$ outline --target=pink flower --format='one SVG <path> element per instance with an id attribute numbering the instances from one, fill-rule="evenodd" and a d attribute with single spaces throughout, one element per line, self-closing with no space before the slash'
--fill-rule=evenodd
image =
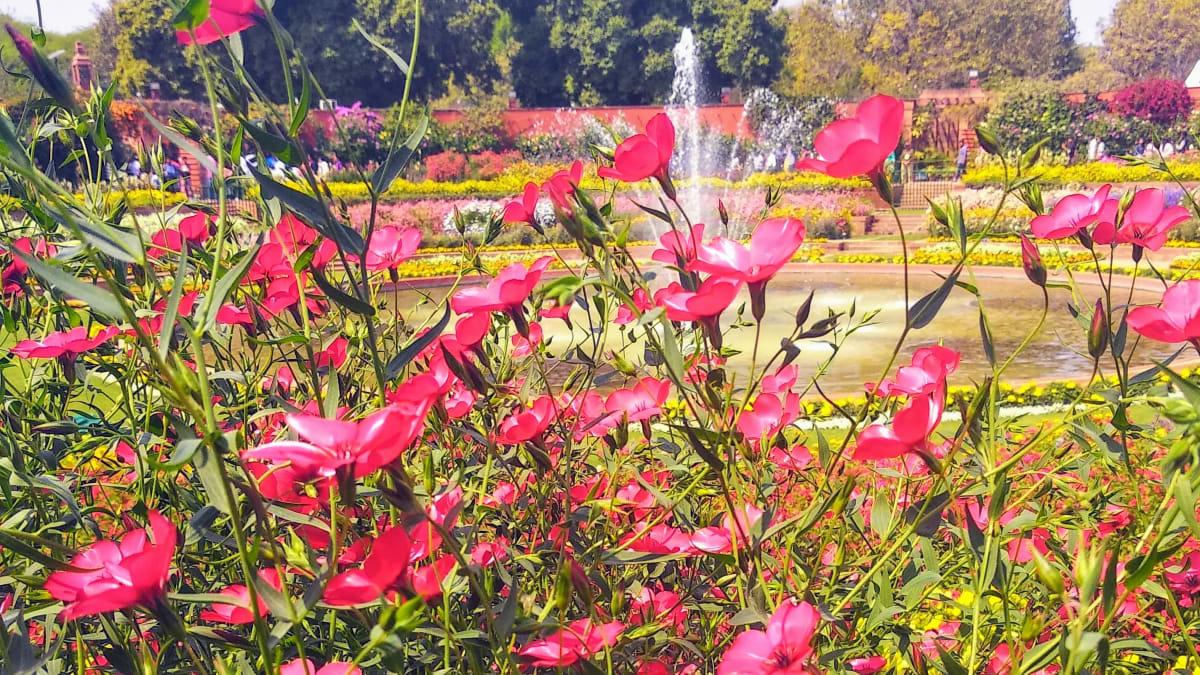
<path id="1" fill-rule="evenodd" d="M 361 675 L 361 669 L 344 662 L 331 662 L 317 670 L 312 661 L 307 659 L 296 659 L 280 666 L 280 675 Z"/>
<path id="2" fill-rule="evenodd" d="M 573 216 L 573 207 L 572 198 L 576 187 L 581 183 L 583 167 L 582 162 L 577 160 L 570 169 L 557 171 L 543 186 L 544 191 L 548 194 L 553 204 L 560 210 L 569 217 Z"/>
<path id="3" fill-rule="evenodd" d="M 515 200 L 506 204 L 503 213 L 503 221 L 509 223 L 526 223 L 532 226 L 537 226 L 536 209 L 539 198 L 539 188 L 534 182 L 527 182 L 522 196 L 519 200 Z"/>
<path id="4" fill-rule="evenodd" d="M 1119 205 L 1117 201 L 1109 199 L 1111 185 L 1104 185 L 1091 197 L 1080 194 L 1074 194 L 1063 198 L 1055 205 L 1050 214 L 1037 216 L 1030 222 L 1033 235 L 1043 239 L 1055 240 L 1067 238 L 1098 223 L 1111 223 L 1115 221 Z"/>
<path id="5" fill-rule="evenodd" d="M 434 400 L 431 396 L 415 396 L 393 403 L 359 422 L 332 420 L 315 416 L 294 414 L 286 416 L 287 425 L 305 441 L 278 441 L 259 446 L 243 453 L 243 457 L 280 464 L 289 463 L 303 475 L 311 477 L 327 477 L 335 475 L 340 469 L 353 467 L 353 476 L 362 477 L 395 460 L 415 439 L 424 427 L 425 417 Z"/>
<path id="6" fill-rule="evenodd" d="M 947 376 L 955 371 L 958 366 L 961 355 L 954 350 L 938 345 L 916 349 L 914 353 L 910 365 L 899 368 L 894 381 L 886 379 L 877 386 L 867 384 L 868 391 L 886 397 L 894 396 L 898 394 L 917 395 L 930 395 L 945 390 Z"/>
<path id="7" fill-rule="evenodd" d="M 434 563 L 414 569 L 411 576 L 411 585 L 414 592 L 424 600 L 428 601 L 441 595 L 444 581 L 456 567 L 457 561 L 450 555 L 440 556 Z"/>
<path id="8" fill-rule="evenodd" d="M 1175 572 L 1165 571 L 1164 575 L 1170 588 L 1178 594 L 1183 594 L 1179 601 L 1180 606 L 1192 606 L 1195 597 L 1200 596 L 1200 551 L 1194 551 L 1179 561 L 1179 570 Z"/>
<path id="9" fill-rule="evenodd" d="M 753 504 L 746 504 L 735 511 L 736 521 L 727 514 L 723 517 L 721 526 L 701 528 L 692 534 L 691 545 L 696 550 L 711 553 L 723 554 L 732 552 L 735 539 L 742 548 L 748 545 L 747 537 L 755 526 L 763 519 L 764 511 Z M 764 530 L 771 523 L 763 523 Z"/>
<path id="10" fill-rule="evenodd" d="M 795 167 L 799 170 L 815 171 L 837 178 L 846 178 L 877 173 L 886 159 L 896 148 L 899 142 L 905 111 L 901 101 L 886 95 L 876 95 L 861 103 L 854 117 L 833 122 L 816 135 L 814 146 L 822 159 L 808 159 L 799 161 Z"/>
<path id="11" fill-rule="evenodd" d="M 436 522 L 442 529 L 452 530 L 456 525 L 464 492 L 462 487 L 454 487 L 431 500 L 426 510 L 427 519 L 413 527 L 410 532 L 413 538 L 413 545 L 409 558 L 410 562 L 416 562 L 429 557 L 442 545 L 443 539 L 438 528 L 433 527 Z"/>
<path id="12" fill-rule="evenodd" d="M 623 303 L 619 308 L 616 316 L 612 322 L 617 325 L 626 325 L 636 320 L 637 316 L 653 308 L 654 306 L 653 302 L 645 290 L 641 288 L 637 288 L 632 292 L 633 308 Z M 633 313 L 636 308 L 638 314 Z"/>
<path id="13" fill-rule="evenodd" d="M 755 400 L 751 410 L 743 410 L 737 418 L 737 428 L 748 440 L 757 441 L 771 440 L 781 429 L 793 422 L 799 415 L 799 395 L 792 393 L 781 398 L 778 394 L 759 394 Z"/>
<path id="14" fill-rule="evenodd" d="M 250 594 L 246 585 L 236 584 L 227 587 L 219 592 L 220 595 L 236 600 L 238 604 L 214 603 L 210 609 L 203 610 L 200 614 L 200 620 L 238 625 L 252 623 L 256 615 L 265 617 L 268 613 L 268 608 L 260 593 L 257 597 L 257 611 L 253 613 L 250 608 Z M 280 578 L 277 571 L 273 569 L 262 569 L 257 574 L 274 589 L 281 590 L 282 586 Z"/>
<path id="15" fill-rule="evenodd" d="M 508 556 L 507 550 L 509 545 L 508 539 L 504 537 L 499 537 L 496 541 L 488 542 L 478 542 L 469 555 L 472 565 L 484 566 L 488 566 L 496 562 L 505 560 Z"/>
<path id="16" fill-rule="evenodd" d="M 1200 350 L 1200 280 L 1185 280 L 1164 291 L 1161 307 L 1138 307 L 1129 312 L 1127 319 L 1129 328 L 1150 339 L 1170 343 L 1190 342 Z"/>
<path id="17" fill-rule="evenodd" d="M 553 399 L 548 396 L 542 396 L 531 403 L 528 408 L 523 408 L 515 412 L 502 422 L 496 439 L 499 444 L 510 445 L 520 444 L 541 436 L 546 430 L 555 417 L 556 412 Z"/>
<path id="18" fill-rule="evenodd" d="M 664 233 L 659 239 L 660 246 L 651 255 L 652 260 L 668 265 L 676 266 L 682 269 L 687 269 L 697 256 L 697 250 L 702 244 L 705 226 L 697 222 L 689 231 L 683 232 L 675 230 Z"/>
<path id="19" fill-rule="evenodd" d="M 847 664 L 855 673 L 862 675 L 870 675 L 883 669 L 887 665 L 887 661 L 883 656 L 875 655 L 870 657 L 850 659 Z"/>
<path id="20" fill-rule="evenodd" d="M 366 255 L 366 265 L 370 270 L 396 269 L 416 252 L 421 240 L 421 231 L 415 228 L 384 227 L 375 231 L 372 235 Z"/>
<path id="21" fill-rule="evenodd" d="M 1119 229 L 1115 229 L 1112 222 L 1099 222 L 1092 235 L 1094 241 L 1099 244 L 1128 243 L 1155 251 L 1159 250 L 1166 242 L 1170 230 L 1189 219 L 1191 215 L 1187 209 L 1181 206 L 1165 207 L 1164 191 L 1157 188 L 1140 190 L 1135 194 L 1129 207 L 1124 214 Z"/>
<path id="22" fill-rule="evenodd" d="M 655 299 L 657 304 L 665 308 L 668 319 L 675 321 L 697 321 L 717 317 L 732 303 L 741 289 L 743 282 L 717 277 L 711 277 L 703 282 L 697 291 L 693 292 L 684 290 L 676 281 L 657 293 Z"/>
<path id="23" fill-rule="evenodd" d="M 735 241 L 722 237 L 716 237 L 710 243 L 700 245 L 696 251 L 696 258 L 687 266 L 690 270 L 703 272 L 730 279 L 742 281 L 752 285 L 766 282 L 789 262 L 804 240 L 806 226 L 798 220 L 787 218 L 774 218 L 763 221 L 754 231 L 749 242 L 749 248 Z"/>
<path id="24" fill-rule="evenodd" d="M 614 167 L 599 167 L 597 173 L 600 177 L 609 178 L 628 183 L 635 183 L 653 177 L 664 183 L 668 180 L 669 166 L 675 143 L 675 128 L 666 113 L 658 113 L 647 124 L 646 133 L 631 136 L 617 146 L 614 152 Z"/>
<path id="25" fill-rule="evenodd" d="M 255 0 L 211 0 L 208 19 L 194 29 L 194 37 L 185 30 L 176 30 L 177 41 L 181 44 L 208 44 L 252 27 L 255 23 L 255 17 L 261 14 Z"/>
<path id="26" fill-rule="evenodd" d="M 519 262 L 511 264 L 500 272 L 484 287 L 467 288 L 456 292 L 451 299 L 451 307 L 457 315 L 480 312 L 509 311 L 521 306 L 539 282 L 545 269 L 551 264 L 553 258 L 546 255 L 527 267 Z"/>
<path id="27" fill-rule="evenodd" d="M 628 546 L 629 550 L 645 553 L 660 554 L 694 553 L 694 549 L 689 535 L 680 529 L 663 524 L 662 523 L 646 530 L 644 522 L 635 525 L 635 531 L 623 537 L 621 543 Z"/>
<path id="28" fill-rule="evenodd" d="M 663 405 L 669 396 L 671 384 L 669 380 L 660 380 L 646 376 L 631 388 L 615 390 L 605 400 L 605 411 L 620 416 L 627 416 L 629 422 L 640 422 L 661 414 Z"/>
<path id="29" fill-rule="evenodd" d="M 54 598 L 68 603 L 60 616 L 63 621 L 86 616 L 137 607 L 153 610 L 165 601 L 164 594 L 176 543 L 176 527 L 156 511 L 150 511 L 148 515 L 150 530 L 140 529 L 127 533 L 119 543 L 105 540 L 97 542 L 74 557 L 70 563 L 84 572 L 54 572 L 47 579 L 43 588 Z"/>
<path id="30" fill-rule="evenodd" d="M 377 538 L 373 543 L 370 551 L 359 568 L 337 574 L 330 580 L 323 597 L 324 603 L 338 607 L 360 605 L 376 602 L 395 584 L 402 580 L 409 567 L 413 541 L 403 527 L 392 527 Z"/>
<path id="31" fill-rule="evenodd" d="M 890 428 L 884 425 L 873 425 L 862 431 L 859 435 L 853 456 L 857 460 L 881 460 L 899 457 L 909 452 L 927 449 L 929 435 L 935 430 L 940 422 L 944 406 L 941 393 L 931 395 L 922 395 L 911 398 L 905 407 L 895 414 Z"/>
<path id="32" fill-rule="evenodd" d="M 621 622 L 610 622 L 594 626 L 590 619 L 582 619 L 571 623 L 567 626 L 544 638 L 532 641 L 517 651 L 528 666 L 539 667 L 565 667 L 587 659 L 616 644 L 625 627 Z"/>
<path id="33" fill-rule="evenodd" d="M 790 600 L 781 604 L 772 615 L 765 631 L 751 630 L 739 634 L 732 644 L 726 651 L 717 669 L 717 675 L 807 675 L 816 673 L 815 664 L 810 663 L 814 656 L 814 649 L 811 643 L 819 620 L 819 613 L 809 603 Z"/>
<path id="34" fill-rule="evenodd" d="M 0 250 L 0 264 L 4 265 L 0 273 L 0 280 L 3 284 L 3 293 L 8 294 L 17 293 L 21 291 L 23 281 L 28 271 L 28 265 L 14 253 L 17 251 L 42 260 L 56 255 L 56 246 L 43 239 L 38 240 L 36 247 L 30 238 L 23 237 L 13 241 L 10 250 L 6 251 Z"/>
<path id="35" fill-rule="evenodd" d="M 88 352 L 105 343 L 120 332 L 117 327 L 106 327 L 92 337 L 88 338 L 88 327 L 81 326 L 69 330 L 52 333 L 40 340 L 23 340 L 11 348 L 10 352 L 22 359 L 46 359 L 64 356 L 72 357 L 80 353 Z"/>

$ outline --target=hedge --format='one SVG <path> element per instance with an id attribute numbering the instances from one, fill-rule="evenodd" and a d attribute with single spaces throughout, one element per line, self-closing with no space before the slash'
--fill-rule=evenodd
<path id="1" fill-rule="evenodd" d="M 1171 176 L 1145 165 L 1133 166 L 1115 162 L 1094 162 L 1069 166 L 1037 166 L 1029 174 L 1037 176 L 1043 187 L 1087 183 L 1093 184 L 1112 183 L 1168 182 Z M 976 188 L 1000 186 L 1004 179 L 1004 168 L 999 165 L 991 165 L 968 171 L 964 178 L 965 186 Z M 1169 163 L 1169 167 L 1182 181 L 1200 181 L 1200 162 Z"/>

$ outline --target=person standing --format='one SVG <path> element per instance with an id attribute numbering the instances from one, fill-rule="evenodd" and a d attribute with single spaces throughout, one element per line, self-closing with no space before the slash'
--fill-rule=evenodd
<path id="1" fill-rule="evenodd" d="M 901 179 L 903 183 L 913 182 L 913 154 L 911 148 L 906 147 L 901 158 Z"/>
<path id="2" fill-rule="evenodd" d="M 1095 135 L 1089 140 L 1087 155 L 1088 162 L 1094 162 L 1099 158 L 1099 151 L 1100 141 Z"/>
<path id="3" fill-rule="evenodd" d="M 957 182 L 960 181 L 965 173 L 967 163 L 969 154 L 969 147 L 965 139 L 961 143 L 958 152 L 956 164 L 956 170 L 953 181 Z"/>

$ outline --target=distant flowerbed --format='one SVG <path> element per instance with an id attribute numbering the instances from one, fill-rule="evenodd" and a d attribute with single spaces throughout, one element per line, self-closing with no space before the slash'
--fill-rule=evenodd
<path id="1" fill-rule="evenodd" d="M 1170 181 L 1166 175 L 1148 166 L 1131 166 L 1117 160 L 1066 166 L 1036 166 L 1027 173 L 1038 177 L 1039 183 L 1048 186 L 1063 186 L 1083 184 L 1159 182 Z M 1002 184 L 1004 179 L 1003 168 L 997 164 L 968 171 L 964 178 L 964 184 L 971 188 L 993 187 Z M 1179 163 L 1169 162 L 1169 167 L 1182 181 L 1200 181 L 1200 162 Z"/>

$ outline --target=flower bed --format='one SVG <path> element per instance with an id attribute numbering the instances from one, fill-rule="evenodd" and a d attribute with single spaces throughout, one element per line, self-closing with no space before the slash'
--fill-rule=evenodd
<path id="1" fill-rule="evenodd" d="M 1131 166 L 1116 160 L 1066 166 L 1037 166 L 1030 171 L 1030 175 L 1036 175 L 1041 183 L 1048 186 L 1063 186 L 1079 184 L 1109 184 L 1152 182 L 1169 182 L 1170 178 L 1148 166 Z M 997 164 L 967 171 L 963 180 L 968 187 L 977 188 L 997 186 L 1003 183 L 1003 168 Z M 1179 163 L 1169 162 L 1170 170 L 1182 180 L 1190 182 L 1200 181 L 1200 162 Z"/>
<path id="2" fill-rule="evenodd" d="M 618 203 L 575 173 L 555 173 L 529 189 L 514 185 L 501 217 L 513 231 L 542 228 L 536 204 L 544 194 L 567 243 L 545 256 L 487 251 L 498 231 L 493 202 L 475 208 L 489 220 L 479 243 L 461 242 L 456 255 L 419 256 L 420 230 L 377 220 L 347 226 L 327 195 L 280 192 L 267 221 L 230 229 L 230 219 L 161 212 L 152 240 L 46 213 L 28 147 L 4 133 L 0 162 L 28 219 L 22 233 L 0 232 L 0 316 L 6 348 L 0 463 L 0 606 L 6 658 L 20 670 L 284 675 L 602 673 L 606 675 L 881 673 L 1071 675 L 1195 668 L 1199 594 L 1200 387 L 1191 373 L 1131 371 L 1129 348 L 1150 339 L 1188 350 L 1200 344 L 1200 279 L 1168 286 L 1159 305 L 1128 308 L 1102 265 L 1050 259 L 1050 250 L 969 244 L 923 246 L 906 261 L 946 264 L 940 287 L 906 304 L 880 368 L 845 402 L 800 400 L 820 388 L 828 366 L 857 358 L 850 337 L 879 326 L 884 314 L 850 299 L 845 308 L 813 311 L 829 299 L 782 294 L 780 273 L 791 261 L 821 258 L 794 217 L 761 218 L 761 205 L 727 219 L 758 225 L 746 241 L 710 235 L 687 214 L 668 174 L 676 133 L 664 113 L 622 142 L 596 172 L 655 193 L 661 232 L 647 261 L 630 247 Z M 1047 360 L 1028 347 L 1045 326 L 1073 320 L 1041 294 L 1040 318 L 1017 328 L 1025 340 L 992 340 L 987 314 L 954 317 L 979 331 L 986 367 L 966 373 L 963 355 L 929 330 L 951 293 L 971 292 L 971 266 L 1018 261 L 1032 284 L 1047 288 L 1047 264 L 1074 264 L 1097 280 L 1078 310 L 1094 375 L 1074 385 L 1005 385 L 1013 359 Z M 1126 247 L 1135 257 L 1186 218 L 1151 192 L 1137 193 L 1125 213 L 1102 192 L 1073 199 L 1037 223 L 1040 236 Z M 805 165 L 836 175 L 876 175 L 902 132 L 904 103 L 878 95 L 816 137 L 824 156 Z M 64 143 L 84 144 L 108 105 L 98 90 L 81 106 L 28 40 L 12 30 L 19 55 L 45 90 Z M 247 26 L 270 35 L 272 5 L 211 0 L 178 15 L 179 39 L 204 45 Z M 445 273 L 445 291 L 401 300 L 400 277 Z M 256 88 L 222 77 L 222 95 L 264 106 Z M 206 68 L 227 67 L 228 49 L 196 47 L 188 54 Z M 286 67 L 304 57 L 280 34 L 275 40 Z M 844 429 L 814 424 L 806 415 L 844 418 Z M 237 138 L 269 133 L 240 118 Z M 300 120 L 308 110 L 294 100 L 280 119 Z"/>

